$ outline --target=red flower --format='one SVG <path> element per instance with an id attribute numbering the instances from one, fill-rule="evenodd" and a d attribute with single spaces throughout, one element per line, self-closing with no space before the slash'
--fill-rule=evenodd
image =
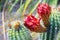
<path id="1" fill-rule="evenodd" d="M 46 27 L 49 23 L 50 22 L 48 22 L 51 11 L 51 7 L 47 4 L 39 4 L 37 8 L 37 11 L 38 13 L 41 17 Z"/>
<path id="2" fill-rule="evenodd" d="M 31 15 L 30 15 L 26 17 L 24 21 L 24 25 L 30 30 L 35 32 L 39 32 L 41 28 L 40 25 L 40 20 Z"/>
<path id="3" fill-rule="evenodd" d="M 45 15 L 48 17 L 49 17 L 49 15 L 51 12 L 51 7 L 47 4 L 39 4 L 37 8 L 37 11 L 40 16 Z"/>

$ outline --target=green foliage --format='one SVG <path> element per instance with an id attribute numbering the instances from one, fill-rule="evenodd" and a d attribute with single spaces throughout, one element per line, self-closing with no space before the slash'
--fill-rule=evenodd
<path id="1" fill-rule="evenodd" d="M 57 4 L 58 0 L 49 0 L 48 3 L 48 4 L 53 6 L 57 6 Z"/>

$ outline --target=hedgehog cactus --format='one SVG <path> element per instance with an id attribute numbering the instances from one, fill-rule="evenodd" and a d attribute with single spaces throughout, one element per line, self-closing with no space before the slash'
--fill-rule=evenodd
<path id="1" fill-rule="evenodd" d="M 42 38 L 42 40 L 57 40 L 55 39 L 56 38 L 56 34 L 58 33 L 59 27 L 60 26 L 60 23 L 59 23 L 60 22 L 60 14 L 54 11 L 52 12 L 52 14 L 51 14 L 51 7 L 48 4 L 53 4 L 53 0 L 52 3 L 50 2 L 51 0 L 50 1 L 49 0 L 47 1 L 47 0 L 42 0 L 41 3 L 44 1 L 46 3 L 46 2 L 49 2 L 48 4 L 39 4 L 40 3 L 40 0 L 25 0 L 25 2 L 23 3 L 24 0 L 20 0 L 20 6 L 18 7 L 17 11 L 15 11 L 15 13 L 12 16 L 13 10 L 19 1 L 19 0 L 14 0 L 14 1 L 10 0 L 10 2 L 8 2 L 8 0 L 6 0 L 5 4 L 3 9 L 3 12 L 2 12 L 2 18 L 3 20 L 2 21 L 3 22 L 4 37 L 5 37 L 5 27 L 4 27 L 4 21 L 10 21 L 10 19 L 13 19 L 11 20 L 10 24 L 8 24 L 8 26 L 9 28 L 7 33 L 9 34 L 7 36 L 8 36 L 8 40 L 32 40 L 31 35 L 30 35 L 30 31 L 32 32 L 38 32 L 43 35 L 43 36 L 40 35 L 40 37 Z M 37 15 L 38 17 L 35 18 L 32 13 L 35 11 L 35 9 L 37 8 L 37 13 L 39 14 Z M 25 13 L 26 13 L 26 15 L 27 15 L 27 13 L 29 13 L 29 15 L 28 16 L 26 16 L 26 18 L 24 19 L 25 16 Z M 16 20 L 16 19 L 19 20 L 22 19 L 22 21 L 12 21 L 12 20 Z M 41 20 L 43 21 L 44 24 L 44 26 L 41 25 Z M 45 36 L 45 33 L 43 33 L 44 32 L 46 31 L 46 29 L 48 29 Z M 56 2 L 57 0 L 55 0 L 54 4 L 55 3 L 55 6 L 57 2 Z M 4 15 L 5 14 L 5 11 L 6 11 L 6 14 L 8 14 L 7 16 Z M 7 20 L 4 20 L 4 18 L 6 18 Z M 24 19 L 24 23 L 23 23 L 23 19 Z M 10 5 L 10 2 L 11 2 L 11 5 Z M 7 8 L 7 10 L 5 10 Z M 28 12 L 26 12 L 27 10 Z M 50 16 L 50 14 L 52 15 Z M 7 3 L 9 3 L 7 4 Z M 5 8 L 5 7 L 7 7 Z M 16 15 L 16 14 L 18 14 Z M 51 17 L 49 18 L 49 17 Z M 40 18 L 42 18 L 40 19 Z M 28 29 L 30 29 L 28 30 Z M 12 3 L 13 2 L 13 3 Z M 54 13 L 53 12 L 54 12 Z M 9 14 L 8 14 L 9 13 Z M 58 15 L 57 14 L 58 14 Z M 5 16 L 5 17 L 4 17 Z M 50 23 L 49 22 L 50 22 Z M 30 30 L 30 31 L 29 31 Z M 42 32 L 42 33 L 41 33 Z M 45 38 L 45 39 L 44 39 Z M 5 40 L 5 39 L 4 40 Z"/>
<path id="2" fill-rule="evenodd" d="M 28 29 L 26 29 L 22 24 L 21 25 L 19 21 L 16 22 L 17 21 L 12 22 L 10 22 L 12 23 L 7 26 L 10 26 L 8 30 L 8 40 L 32 40 L 31 36 L 30 35 L 30 31 L 29 33 Z"/>
<path id="3" fill-rule="evenodd" d="M 60 27 L 60 13 L 58 12 L 53 11 L 51 15 L 50 14 L 50 18 L 49 22 L 50 20 L 50 25 L 48 29 L 47 36 L 47 40 L 56 40 L 56 37 Z"/>
<path id="4" fill-rule="evenodd" d="M 59 36 L 57 36 L 60 30 L 60 12 L 57 12 L 57 10 L 53 10 L 55 11 L 52 11 L 50 17 L 49 16 L 49 21 L 50 25 L 46 28 L 48 29 L 47 32 L 43 33 L 42 32 L 40 36 L 41 38 L 39 39 L 44 40 L 56 40 L 60 38 L 56 38 Z"/>

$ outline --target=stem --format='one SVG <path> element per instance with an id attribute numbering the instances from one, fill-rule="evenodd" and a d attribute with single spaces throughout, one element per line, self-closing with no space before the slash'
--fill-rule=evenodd
<path id="1" fill-rule="evenodd" d="M 17 3 L 19 0 L 15 0 L 14 4 L 12 5 L 9 11 L 11 14 L 11 12 L 13 8 Z"/>
<path id="2" fill-rule="evenodd" d="M 34 9 L 30 9 L 32 10 L 28 13 L 31 13 L 28 15 L 31 15 L 33 13 L 40 2 L 40 0 L 39 0 L 33 8 Z"/>
<path id="3" fill-rule="evenodd" d="M 20 6 L 18 10 L 16 12 L 14 16 L 15 17 L 17 17 L 17 12 L 19 16 L 21 12 L 22 14 L 22 12 L 24 5 L 23 3 L 22 5 L 23 0 L 20 1 Z"/>
<path id="4" fill-rule="evenodd" d="M 2 26 L 3 28 L 4 40 L 6 40 L 5 29 L 4 18 L 5 14 L 4 16 L 5 12 L 5 8 L 8 1 L 9 0 L 5 0 L 7 1 L 5 2 L 2 14 Z"/>
<path id="5" fill-rule="evenodd" d="M 22 17 L 24 17 L 24 14 L 29 4 L 32 0 L 26 0 L 26 2 L 24 6 L 24 11 L 23 9 Z"/>
<path id="6" fill-rule="evenodd" d="M 23 0 L 21 0 L 20 4 L 20 8 L 21 7 Z"/>

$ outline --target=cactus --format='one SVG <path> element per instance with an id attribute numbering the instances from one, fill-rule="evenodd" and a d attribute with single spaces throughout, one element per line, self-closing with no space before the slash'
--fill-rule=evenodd
<path id="1" fill-rule="evenodd" d="M 55 9 L 53 12 L 52 10 L 49 20 L 50 24 L 48 28 L 46 29 L 48 29 L 47 32 L 43 33 L 39 33 L 42 34 L 40 36 L 41 38 L 39 39 L 44 40 L 58 40 L 60 38 L 56 35 L 58 35 L 60 27 L 60 12 L 57 12 Z"/>
<path id="2" fill-rule="evenodd" d="M 48 29 L 49 29 L 47 33 L 47 40 L 56 40 L 56 37 L 59 30 L 60 25 L 59 21 L 60 23 L 60 14 L 57 12 L 53 11 L 51 15 L 49 21 L 50 19 L 50 25 Z"/>
<path id="3" fill-rule="evenodd" d="M 8 39 L 11 40 L 32 40 L 30 33 L 31 32 L 27 30 L 29 29 L 26 29 L 24 25 L 20 24 L 18 29 L 16 29 L 17 27 L 17 23 L 14 28 L 14 24 L 11 24 L 11 28 L 8 29 Z M 16 22 L 16 21 L 15 20 L 15 22 Z"/>
<path id="4" fill-rule="evenodd" d="M 32 14 L 33 15 L 32 13 L 35 11 L 36 8 L 40 2 L 40 0 L 25 0 L 25 3 L 22 3 L 23 2 L 23 0 L 21 0 L 21 2 L 20 2 L 20 7 L 17 9 L 17 11 L 15 11 L 15 13 L 12 15 L 12 10 L 14 9 L 14 7 L 17 3 L 19 0 L 15 0 L 14 3 L 12 3 L 12 5 L 10 5 L 10 3 L 8 2 L 8 0 L 5 1 L 8 3 L 7 8 L 8 9 L 7 11 L 6 14 L 8 14 L 9 12 L 10 18 L 9 18 L 9 15 L 8 18 L 6 17 L 8 20 L 5 21 L 10 21 L 10 18 L 12 18 L 11 22 L 12 20 L 19 19 L 19 20 L 22 19 L 22 21 L 20 22 L 21 23 L 23 22 L 23 18 L 22 17 L 25 17 L 25 13 L 28 13 L 30 15 Z M 52 13 L 49 20 L 50 21 L 50 24 L 49 27 L 47 29 L 48 29 L 46 33 L 45 30 L 44 31 L 45 33 L 40 33 L 41 35 L 40 36 L 41 37 L 41 40 L 57 40 L 55 39 L 57 35 L 59 29 L 59 25 L 60 25 L 59 21 L 60 21 L 59 12 L 57 16 L 57 12 L 54 11 Z M 15 26 L 13 25 L 14 23 L 12 23 L 12 25 L 9 28 L 7 33 L 8 33 L 8 38 L 9 38 L 9 40 L 32 40 L 31 36 L 30 36 L 30 31 L 27 28 L 25 28 L 24 24 L 16 25 Z M 52 4 L 55 4 L 56 6 L 57 3 L 56 0 L 55 0 L 55 2 L 52 1 L 51 0 L 48 0 L 48 1 L 47 0 L 42 1 L 44 3 L 44 2 L 46 3 L 46 2 L 48 2 L 48 4 L 52 5 Z M 45 10 L 44 11 L 48 12 L 49 15 L 46 14 L 42 16 L 44 16 L 44 18 L 47 18 L 46 20 L 48 20 L 48 18 L 50 14 L 48 8 L 47 9 L 45 9 L 45 7 L 47 7 L 47 6 L 44 6 L 44 8 Z M 44 19 L 45 23 L 46 23 L 47 21 L 46 21 Z M 2 18 L 6 15 L 2 16 Z M 5 20 L 1 22 L 4 22 Z M 41 30 L 43 30 L 42 27 Z M 40 16 L 43 17 L 40 15 L 39 18 Z M 34 25 L 33 27 L 35 27 Z M 25 12 L 28 11 L 28 12 Z M 46 24 L 47 25 L 48 23 Z M 16 14 L 18 14 L 16 15 Z M 26 15 L 28 15 L 26 14 Z M 36 15 L 36 16 L 38 16 Z M 5 24 L 3 23 L 3 24 Z M 18 30 L 18 29 L 20 29 Z M 11 1 L 12 2 L 12 1 Z M 50 1 L 51 1 L 51 2 Z M 40 10 L 41 11 L 41 10 Z M 47 11 L 46 10 L 47 10 Z M 42 11 L 43 12 L 43 11 Z M 4 13 L 4 12 L 3 12 Z M 45 12 L 44 12 L 45 13 Z M 47 17 L 48 16 L 48 17 Z M 14 18 L 13 17 L 14 17 Z M 34 22 L 33 22 L 34 23 Z M 36 23 L 36 22 L 35 22 Z M 32 27 L 32 26 L 31 27 Z M 36 27 L 37 27 L 37 26 Z M 4 27 L 3 27 L 4 28 Z M 34 30 L 35 30 L 35 29 Z M 27 36 L 28 35 L 28 36 Z"/>

